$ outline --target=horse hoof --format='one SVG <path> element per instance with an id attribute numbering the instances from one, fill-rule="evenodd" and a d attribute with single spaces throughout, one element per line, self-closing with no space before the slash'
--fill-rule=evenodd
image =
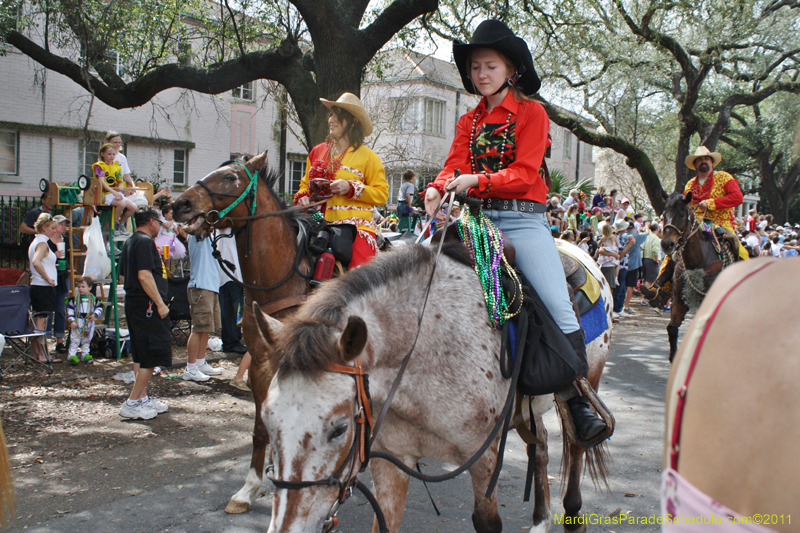
<path id="1" fill-rule="evenodd" d="M 578 529 L 569 529 L 565 524 L 564 529 L 565 533 L 586 533 L 588 526 L 585 522 L 581 524 L 576 528 Z"/>
<path id="2" fill-rule="evenodd" d="M 229 514 L 240 514 L 248 511 L 251 503 L 230 500 L 228 504 L 225 509 L 225 512 Z"/>

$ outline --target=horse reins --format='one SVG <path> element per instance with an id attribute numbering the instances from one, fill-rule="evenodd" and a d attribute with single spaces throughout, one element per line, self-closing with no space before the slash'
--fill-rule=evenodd
<path id="1" fill-rule="evenodd" d="M 704 296 L 706 292 L 695 285 L 690 276 L 687 275 L 686 270 L 685 263 L 683 259 L 682 251 L 691 238 L 695 236 L 699 231 L 702 223 L 697 218 L 693 209 L 690 208 L 686 227 L 682 231 L 672 224 L 665 224 L 664 228 L 672 228 L 679 236 L 676 246 L 671 255 L 677 264 L 682 264 L 684 271 L 683 276 L 695 292 Z M 725 258 L 722 260 L 722 264 L 719 270 L 728 266 L 733 262 L 733 259 L 728 251 L 724 249 Z M 708 211 L 707 206 L 704 210 L 704 214 Z M 708 275 L 709 271 L 707 268 L 706 272 Z"/>
<path id="2" fill-rule="evenodd" d="M 295 490 L 317 486 L 338 486 L 339 493 L 329 512 L 325 525 L 325 532 L 330 531 L 338 525 L 337 513 L 339 508 L 356 489 L 360 490 L 371 504 L 376 515 L 380 533 L 388 533 L 384 515 L 374 496 L 365 485 L 358 480 L 358 474 L 364 472 L 367 467 L 370 456 L 371 435 L 373 424 L 368 378 L 359 358 L 355 358 L 353 366 L 331 363 L 325 370 L 329 372 L 349 375 L 354 378 L 356 386 L 356 397 L 355 434 L 349 451 L 345 460 L 333 474 L 327 478 L 314 481 L 286 481 L 267 476 L 277 489 Z M 350 469 L 345 482 L 339 479 L 349 463 Z M 360 467 L 356 470 L 356 461 L 360 461 Z"/>
<path id="3" fill-rule="evenodd" d="M 242 162 L 234 162 L 242 167 L 250 180 L 250 183 L 241 194 L 224 193 L 212 190 L 202 180 L 197 182 L 207 193 L 212 203 L 212 210 L 204 214 L 206 221 L 210 226 L 211 231 L 215 230 L 216 225 L 225 220 L 236 222 L 245 221 L 246 225 L 247 240 L 246 253 L 250 253 L 250 222 L 254 220 L 301 211 L 323 204 L 331 198 L 327 197 L 303 206 L 295 206 L 280 210 L 267 213 L 255 214 L 258 178 L 257 173 L 253 173 Z M 220 234 L 212 238 L 212 254 L 216 259 L 224 273 L 239 286 L 246 289 L 262 291 L 269 291 L 278 288 L 288 281 L 295 273 L 306 280 L 312 278 L 312 273 L 305 274 L 298 269 L 305 252 L 304 247 L 298 245 L 298 250 L 291 269 L 281 280 L 274 284 L 267 286 L 258 286 L 237 280 L 232 271 L 236 269 L 234 265 L 222 259 L 221 254 L 217 247 L 217 241 L 221 238 L 234 238 L 240 229 L 230 234 Z M 243 201 L 248 202 L 252 197 L 252 204 L 247 206 L 252 215 L 247 216 L 233 217 L 227 216 L 230 211 Z M 232 197 L 237 198 L 234 202 L 220 212 L 216 207 L 215 196 Z"/>

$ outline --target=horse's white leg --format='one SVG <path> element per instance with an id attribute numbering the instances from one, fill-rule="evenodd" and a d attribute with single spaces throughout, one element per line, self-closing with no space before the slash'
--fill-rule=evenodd
<path id="1" fill-rule="evenodd" d="M 569 465 L 567 490 L 564 497 L 563 503 L 565 512 L 564 521 L 564 530 L 568 533 L 583 533 L 587 530 L 587 525 L 584 521 L 583 516 L 580 512 L 582 505 L 582 499 L 580 487 L 580 482 L 584 456 L 586 449 L 570 442 L 569 447 Z M 565 434 L 562 438 L 568 438 Z"/>
<path id="2" fill-rule="evenodd" d="M 547 468 L 549 460 L 547 441 L 547 431 L 540 414 L 534 417 L 536 428 L 536 435 L 543 444 L 539 445 L 528 445 L 535 447 L 534 468 L 534 478 L 533 482 L 534 496 L 533 527 L 530 530 L 531 533 L 547 533 L 550 529 L 552 518 L 550 507 L 550 491 L 547 473 Z"/>
<path id="3" fill-rule="evenodd" d="M 469 470 L 473 486 L 475 503 L 472 518 L 474 528 L 477 533 L 502 533 L 502 521 L 497 508 L 496 486 L 491 498 L 486 498 L 486 492 L 497 462 L 498 446 L 497 439 L 477 462 Z"/>
<path id="4" fill-rule="evenodd" d="M 246 512 L 257 495 L 261 488 L 265 469 L 265 459 L 267 454 L 268 434 L 262 414 L 262 407 L 267 396 L 268 388 L 272 378 L 272 374 L 267 363 L 262 360 L 257 360 L 254 355 L 249 371 L 251 386 L 253 392 L 255 407 L 255 419 L 254 430 L 252 439 L 253 447 L 251 458 L 251 467 L 246 478 L 244 486 L 235 494 L 231 498 L 225 509 L 226 513 L 237 514 Z"/>
<path id="5" fill-rule="evenodd" d="M 404 512 L 410 478 L 389 462 L 381 459 L 375 459 L 370 462 L 369 468 L 373 480 L 374 494 L 383 512 L 388 530 L 392 533 L 398 533 Z M 404 463 L 411 468 L 415 466 L 418 460 L 417 458 L 404 458 Z M 372 531 L 374 533 L 379 532 L 377 520 L 375 518 Z"/>

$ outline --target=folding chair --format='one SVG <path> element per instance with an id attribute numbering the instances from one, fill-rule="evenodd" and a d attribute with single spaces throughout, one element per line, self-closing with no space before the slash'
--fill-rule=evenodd
<path id="1" fill-rule="evenodd" d="M 177 346 L 184 346 L 188 341 L 189 334 L 191 329 L 191 317 L 189 305 L 187 289 L 190 278 L 186 277 L 178 278 L 172 277 L 168 279 L 168 297 L 170 310 L 169 315 L 173 337 Z"/>
<path id="2" fill-rule="evenodd" d="M 9 368 L 20 360 L 25 362 L 29 360 L 47 367 L 50 373 L 53 372 L 52 359 L 47 350 L 46 336 L 47 332 L 33 329 L 34 319 L 49 316 L 47 312 L 31 314 L 30 307 L 30 286 L 26 285 L 0 286 L 0 332 L 4 335 L 7 347 L 14 352 L 13 360 L 6 365 L 0 365 L 0 379 Z M 45 352 L 46 362 L 41 362 L 32 352 L 35 343 L 41 343 Z"/>

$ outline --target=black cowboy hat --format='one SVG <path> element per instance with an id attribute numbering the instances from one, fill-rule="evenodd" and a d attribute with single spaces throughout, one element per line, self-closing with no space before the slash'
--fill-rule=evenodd
<path id="1" fill-rule="evenodd" d="M 522 71 L 521 76 L 516 83 L 525 95 L 532 95 L 539 90 L 541 83 L 534 67 L 531 54 L 525 41 L 521 38 L 516 36 L 510 28 L 501 21 L 489 19 L 483 22 L 477 27 L 469 43 L 466 44 L 456 40 L 453 44 L 453 53 L 455 62 L 459 70 L 465 90 L 473 94 L 480 94 L 470 79 L 467 63 L 468 54 L 473 50 L 479 48 L 488 48 L 498 51 L 509 59 L 518 68 L 518 73 Z"/>

